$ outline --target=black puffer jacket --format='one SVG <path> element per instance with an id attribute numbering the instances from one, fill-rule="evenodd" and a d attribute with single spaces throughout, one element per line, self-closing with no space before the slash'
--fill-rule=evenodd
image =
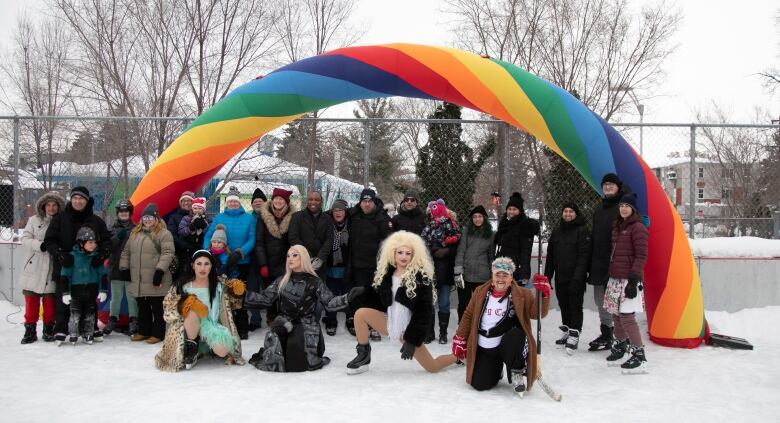
<path id="1" fill-rule="evenodd" d="M 312 258 L 320 258 L 325 264 L 332 248 L 333 236 L 333 222 L 331 216 L 323 212 L 313 215 L 307 208 L 292 215 L 288 236 L 290 245 L 300 244 L 306 248 Z"/>
<path id="2" fill-rule="evenodd" d="M 554 275 L 556 285 L 566 283 L 584 284 L 590 259 L 590 236 L 583 217 L 578 213 L 573 221 L 567 222 L 562 219 L 559 224 L 554 230 L 548 242 L 546 263 L 544 273 L 551 281 Z"/>
<path id="3" fill-rule="evenodd" d="M 392 278 L 395 268 L 389 265 L 382 282 L 378 288 L 368 287 L 359 300 L 363 306 L 386 312 L 388 307 L 395 301 L 407 307 L 412 313 L 411 320 L 404 332 L 403 339 L 417 346 L 421 345 L 425 338 L 428 327 L 431 323 L 433 304 L 433 285 L 431 281 L 423 277 L 421 273 L 416 274 L 416 287 L 411 298 L 403 284 L 396 292 L 394 298 L 392 292 Z"/>
<path id="4" fill-rule="evenodd" d="M 426 224 L 425 221 L 425 215 L 421 209 L 417 207 L 413 208 L 415 209 L 407 210 L 400 208 L 398 213 L 392 218 L 393 230 L 396 231 L 404 230 L 415 234 L 420 235 Z"/>
<path id="5" fill-rule="evenodd" d="M 496 252 L 495 257 L 507 257 L 512 259 L 516 266 L 516 269 L 513 276 L 516 281 L 523 279 L 529 279 L 531 274 L 530 261 L 534 237 L 539 234 L 540 225 L 538 221 L 528 217 L 523 213 L 512 219 L 507 219 L 505 214 L 501 219 L 495 237 Z"/>
<path id="6" fill-rule="evenodd" d="M 111 253 L 109 259 L 109 274 L 111 280 L 122 280 L 121 273 L 119 269 L 119 262 L 121 254 L 129 237 L 131 232 L 135 226 L 131 220 L 121 221 L 117 219 L 114 223 L 111 230 Z"/>
<path id="7" fill-rule="evenodd" d="M 271 210 L 272 202 L 268 201 L 262 206 L 261 211 L 256 223 L 256 240 L 254 248 L 258 265 L 259 267 L 268 266 L 270 279 L 273 280 L 285 273 L 285 268 L 286 254 L 290 246 L 288 234 L 292 215 L 295 211 L 292 205 L 289 205 L 287 213 L 280 219 L 276 218 Z"/>
<path id="8" fill-rule="evenodd" d="M 350 240 L 350 255 L 349 266 L 354 269 L 376 269 L 377 254 L 381 243 L 393 230 L 393 225 L 390 218 L 383 209 L 383 204 L 380 199 L 375 199 L 376 207 L 375 211 L 370 214 L 364 214 L 359 204 L 349 210 L 350 218 L 349 236 Z"/>
<path id="9" fill-rule="evenodd" d="M 61 250 L 68 253 L 72 251 L 78 229 L 83 226 L 88 226 L 93 229 L 98 239 L 98 248 L 101 258 L 109 258 L 111 250 L 111 235 L 103 219 L 93 213 L 94 200 L 90 198 L 85 208 L 81 211 L 76 211 L 68 201 L 64 210 L 53 217 L 45 235 L 44 242 L 46 246 L 46 251 L 51 253 L 54 258 L 53 275 L 59 275 L 61 267 L 57 252 Z"/>
<path id="10" fill-rule="evenodd" d="M 178 234 L 178 229 L 182 218 L 190 213 L 179 206 L 175 211 L 166 216 L 165 219 L 168 231 L 172 234 L 174 241 L 175 249 L 178 255 L 185 250 L 187 245 L 186 239 Z"/>
<path id="11" fill-rule="evenodd" d="M 610 257 L 612 246 L 612 232 L 613 224 L 619 212 L 618 207 L 620 198 L 629 191 L 623 186 L 615 197 L 603 198 L 600 206 L 596 208 L 593 218 L 593 225 L 591 233 L 591 259 L 589 269 L 589 274 L 588 283 L 594 285 L 605 285 L 609 278 L 608 272 L 610 261 Z"/>

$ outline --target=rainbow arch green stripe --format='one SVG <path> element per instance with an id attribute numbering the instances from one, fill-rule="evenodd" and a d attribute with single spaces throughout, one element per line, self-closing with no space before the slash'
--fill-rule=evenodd
<path id="1" fill-rule="evenodd" d="M 185 190 L 199 190 L 229 160 L 264 134 L 306 113 L 340 103 L 363 99 L 397 96 L 443 100 L 486 113 L 530 133 L 572 164 L 596 191 L 600 191 L 599 182 L 604 174 L 614 172 L 630 185 L 638 195 L 638 209 L 651 218 L 649 256 L 645 272 L 645 296 L 651 340 L 664 345 L 693 348 L 701 343 L 706 331 L 699 277 L 680 218 L 649 167 L 611 126 L 564 90 L 512 64 L 456 49 L 409 44 L 384 45 L 343 48 L 287 65 L 238 88 L 200 116 L 158 158 L 131 197 L 137 211 L 154 201 L 163 213 L 176 208 L 179 194 Z"/>

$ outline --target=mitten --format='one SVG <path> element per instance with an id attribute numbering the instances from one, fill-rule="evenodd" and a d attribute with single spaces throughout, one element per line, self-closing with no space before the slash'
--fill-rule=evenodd
<path id="1" fill-rule="evenodd" d="M 270 274 L 269 271 L 269 267 L 264 265 L 265 266 L 261 266 L 260 271 L 260 276 L 265 279 L 269 278 Z"/>
<path id="2" fill-rule="evenodd" d="M 46 245 L 45 243 L 41 243 L 40 246 L 40 250 L 41 252 L 45 252 L 46 250 Z"/>
<path id="3" fill-rule="evenodd" d="M 447 237 L 446 237 L 443 242 L 444 245 L 452 245 L 457 243 L 459 239 L 456 235 L 451 235 Z"/>
<path id="4" fill-rule="evenodd" d="M 404 360 L 408 360 L 413 358 L 416 347 L 415 345 L 408 341 L 404 341 L 403 345 L 400 351 L 401 353 L 401 358 Z"/>
<path id="5" fill-rule="evenodd" d="M 240 251 L 236 250 L 231 253 L 227 261 L 226 266 L 227 272 L 230 272 L 241 259 L 242 255 Z"/>
<path id="6" fill-rule="evenodd" d="M 465 338 L 461 336 L 455 335 L 453 338 L 452 350 L 452 354 L 457 358 L 461 360 L 465 359 L 467 354 L 467 342 Z"/>
<path id="7" fill-rule="evenodd" d="M 457 288 L 461 288 L 461 289 L 465 288 L 465 282 L 463 278 L 462 274 L 456 274 L 454 277 L 455 284 Z"/>
<path id="8" fill-rule="evenodd" d="M 208 313 L 208 307 L 204 303 L 200 301 L 196 295 L 190 294 L 185 294 L 180 298 L 178 306 L 179 313 L 184 319 L 190 311 L 194 312 L 200 319 L 207 317 Z"/>
<path id="9" fill-rule="evenodd" d="M 65 293 L 64 295 L 63 293 L 62 300 L 63 304 L 68 305 L 71 303 L 71 296 L 69 293 Z"/>
<path id="10" fill-rule="evenodd" d="M 232 292 L 234 296 L 241 296 L 244 294 L 246 287 L 244 282 L 238 279 L 230 279 L 225 282 L 225 286 Z"/>
<path id="11" fill-rule="evenodd" d="M 533 278 L 533 284 L 535 288 L 538 292 L 542 293 L 543 298 L 548 298 L 550 295 L 551 289 L 548 278 L 545 275 L 535 274 Z"/>
<path id="12" fill-rule="evenodd" d="M 196 217 L 194 218 L 193 218 L 190 225 L 190 229 L 194 231 L 195 230 L 201 230 L 206 228 L 206 222 L 205 218 L 201 217 Z"/>
<path id="13" fill-rule="evenodd" d="M 347 295 L 347 299 L 348 303 L 353 303 L 356 298 L 362 295 L 365 291 L 365 287 L 352 287 Z"/>
<path id="14" fill-rule="evenodd" d="M 105 292 L 100 292 L 97 298 L 99 303 L 104 303 L 107 299 L 107 293 Z"/>
<path id="15" fill-rule="evenodd" d="M 73 264 L 73 256 L 69 253 L 68 253 L 61 249 L 59 249 L 58 252 L 58 259 L 60 263 L 61 266 L 64 267 L 68 268 L 72 266 Z"/>
<path id="16" fill-rule="evenodd" d="M 163 277 L 164 277 L 164 271 L 160 269 L 156 269 L 154 274 L 153 277 L 153 284 L 156 288 L 157 287 L 161 286 Z"/>
<path id="17" fill-rule="evenodd" d="M 626 298 L 631 299 L 635 298 L 637 296 L 638 290 L 642 290 L 641 283 L 641 278 L 634 274 L 630 274 L 628 278 L 628 282 L 625 288 L 624 293 Z"/>
<path id="18" fill-rule="evenodd" d="M 319 257 L 315 257 L 311 262 L 312 266 L 315 271 L 319 270 L 322 267 L 323 263 L 323 259 L 322 261 Z"/>

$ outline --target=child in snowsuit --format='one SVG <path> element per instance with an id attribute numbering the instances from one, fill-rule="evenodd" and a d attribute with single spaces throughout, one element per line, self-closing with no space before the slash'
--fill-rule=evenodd
<path id="1" fill-rule="evenodd" d="M 177 229 L 179 237 L 184 240 L 186 245 L 184 255 L 189 259 L 195 251 L 199 250 L 203 244 L 204 238 L 210 223 L 206 216 L 206 199 L 203 197 L 199 197 L 192 200 L 192 214 L 185 215 L 181 220 Z"/>
<path id="2" fill-rule="evenodd" d="M 80 334 L 86 344 L 92 344 L 96 312 L 96 298 L 105 303 L 107 296 L 106 292 L 107 278 L 105 267 L 92 267 L 91 262 L 94 257 L 100 254 L 98 250 L 97 238 L 94 230 L 86 225 L 78 230 L 74 247 L 72 253 L 73 263 L 72 267 L 62 267 L 60 281 L 62 285 L 63 296 L 62 300 L 65 305 L 69 305 L 70 311 L 70 318 L 68 323 L 69 337 L 69 342 L 75 346 Z"/>
<path id="3" fill-rule="evenodd" d="M 215 259 L 217 263 L 217 267 L 216 271 L 218 275 L 224 275 L 231 279 L 238 278 L 239 274 L 237 265 L 237 260 L 234 259 L 235 262 L 231 263 L 231 253 L 227 243 L 227 236 L 226 227 L 218 223 L 212 236 L 209 251 Z"/>

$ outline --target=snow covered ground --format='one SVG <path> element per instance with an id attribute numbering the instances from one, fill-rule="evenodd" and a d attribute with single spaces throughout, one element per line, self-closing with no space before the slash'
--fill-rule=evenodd
<path id="1" fill-rule="evenodd" d="M 0 352 L 0 422 L 58 421 L 167 422 L 256 421 L 361 421 L 506 421 L 581 421 L 618 422 L 671 421 L 700 422 L 777 421 L 780 410 L 780 358 L 780 342 L 775 331 L 780 318 L 780 306 L 745 310 L 736 313 L 710 312 L 706 315 L 714 332 L 747 338 L 756 348 L 752 351 L 738 351 L 704 346 L 690 351 L 647 345 L 651 374 L 626 376 L 604 364 L 605 353 L 591 353 L 581 350 L 571 358 L 553 345 L 560 319 L 556 309 L 543 321 L 543 367 L 548 383 L 563 394 L 563 402 L 555 403 L 536 387 L 522 400 L 516 398 L 504 380 L 493 391 L 477 392 L 465 383 L 465 367 L 456 366 L 434 375 L 426 374 L 416 362 L 400 360 L 399 345 L 385 341 L 374 343 L 371 370 L 363 375 L 347 376 L 344 365 L 354 356 L 355 341 L 340 326 L 338 335 L 326 338 L 327 352 L 334 362 L 322 370 L 300 374 L 276 374 L 260 372 L 250 366 L 228 367 L 215 360 L 201 361 L 193 370 L 172 374 L 160 372 L 153 366 L 153 356 L 160 347 L 130 342 L 125 335 L 113 334 L 102 344 L 57 347 L 40 341 L 30 345 L 19 345 L 23 329 L 18 308 L 2 300 L 0 312 Z M 597 314 L 585 310 L 584 344 L 597 335 Z M 260 347 L 265 330 L 261 328 L 242 344 L 246 359 Z M 433 354 L 449 353 L 450 345 L 431 344 Z"/>

